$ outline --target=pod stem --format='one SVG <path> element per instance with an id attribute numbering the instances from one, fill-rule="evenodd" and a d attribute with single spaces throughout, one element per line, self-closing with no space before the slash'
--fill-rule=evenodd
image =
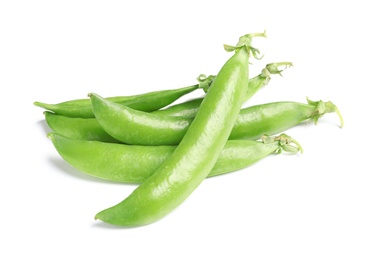
<path id="1" fill-rule="evenodd" d="M 344 123 L 343 116 L 341 114 L 339 109 L 334 105 L 334 113 L 335 111 L 338 116 L 340 120 L 340 128 L 343 128 L 344 127 Z"/>
<path id="2" fill-rule="evenodd" d="M 263 68 L 260 74 L 250 79 L 250 84 L 252 84 L 248 91 L 250 93 L 246 99 L 247 101 L 252 96 L 261 88 L 267 85 L 271 78 L 271 74 L 277 74 L 282 76 L 281 72 L 290 67 L 293 66 L 292 62 L 278 62 L 272 63 L 267 64 L 265 68 Z M 199 88 L 203 89 L 205 93 L 207 93 L 215 77 L 214 75 L 209 75 L 208 77 L 204 74 L 200 74 L 197 79 L 199 83 Z M 279 68 L 285 66 L 285 68 L 281 69 Z"/>
<path id="3" fill-rule="evenodd" d="M 293 66 L 292 62 L 279 62 L 275 63 L 268 63 L 264 69 L 263 68 L 260 75 L 258 75 L 258 77 L 267 78 L 267 81 L 271 80 L 270 79 L 271 74 L 277 74 L 281 76 L 282 76 L 281 72 L 290 67 Z M 285 68 L 283 69 L 278 68 L 283 66 L 285 66 Z"/>
<path id="4" fill-rule="evenodd" d="M 214 75 L 209 75 L 208 77 L 204 74 L 200 74 L 197 78 L 198 84 L 198 88 L 203 89 L 205 93 L 206 92 L 207 92 L 211 85 L 215 77 Z"/>
<path id="5" fill-rule="evenodd" d="M 322 100 L 316 101 L 309 100 L 307 96 L 307 101 L 309 105 L 315 106 L 315 110 L 310 117 L 311 121 L 312 120 L 316 125 L 320 117 L 327 113 L 331 113 L 335 112 L 338 116 L 340 120 L 340 128 L 343 128 L 344 124 L 344 121 L 339 109 L 338 109 L 336 105 L 330 101 L 324 102 Z"/>
<path id="6" fill-rule="evenodd" d="M 283 151 L 294 154 L 299 152 L 303 154 L 303 149 L 301 145 L 293 138 L 289 136 L 284 133 L 281 134 L 277 136 L 271 136 L 264 134 L 261 138 L 261 139 L 265 144 L 277 142 L 278 144 L 278 149 L 274 150 L 276 154 L 280 154 Z"/>
<path id="7" fill-rule="evenodd" d="M 244 48 L 245 48 L 247 52 L 252 54 L 254 58 L 259 60 L 260 59 L 264 56 L 262 55 L 260 58 L 260 51 L 257 49 L 251 46 L 252 38 L 255 37 L 267 37 L 266 34 L 266 30 L 262 33 L 255 33 L 247 34 L 243 36 L 240 37 L 238 42 L 236 46 L 233 46 L 224 44 L 224 49 L 228 52 L 236 51 L 241 49 Z"/>
<path id="8" fill-rule="evenodd" d="M 281 73 L 282 71 L 291 66 L 292 66 L 292 62 L 280 62 L 276 63 L 271 63 L 267 64 L 265 68 L 263 68 L 260 74 L 254 77 L 249 80 L 249 86 L 246 94 L 245 101 L 246 101 L 252 97 L 258 90 L 264 87 L 268 84 L 271 79 L 271 75 L 274 74 L 278 74 L 282 76 Z M 285 66 L 285 69 L 281 69 L 278 67 L 283 67 L 281 66 Z"/>
<path id="9" fill-rule="evenodd" d="M 266 70 L 271 74 L 277 74 L 281 76 L 282 76 L 281 72 L 282 72 L 286 69 L 292 66 L 293 66 L 292 62 L 279 62 L 275 63 L 271 63 L 266 65 Z M 284 65 L 285 67 L 284 69 L 280 69 L 279 67 L 283 67 Z"/>

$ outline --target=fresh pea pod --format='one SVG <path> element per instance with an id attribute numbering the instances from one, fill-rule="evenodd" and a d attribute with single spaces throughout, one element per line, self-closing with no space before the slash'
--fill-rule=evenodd
<path id="1" fill-rule="evenodd" d="M 91 95 L 92 106 L 94 110 L 97 120 L 102 128 L 112 137 L 124 143 L 142 145 L 175 145 L 179 143 L 193 120 L 189 118 L 177 117 L 157 115 L 134 110 L 106 100 L 96 95 Z M 315 102 L 308 100 L 308 104 L 293 102 L 279 102 L 271 103 L 249 107 L 241 110 L 230 135 L 229 139 L 258 139 L 264 134 L 278 134 L 306 120 L 312 119 L 316 123 L 318 119 L 327 113 L 336 112 L 339 116 L 341 120 L 341 126 L 343 126 L 343 120 L 337 107 L 330 101 L 326 102 L 320 101 Z"/>
<path id="2" fill-rule="evenodd" d="M 75 168 L 82 172 L 94 177 L 111 181 L 131 183 L 142 183 L 157 170 L 168 157 L 172 154 L 176 147 L 174 146 L 142 146 L 119 144 L 107 143 L 96 141 L 76 140 L 67 138 L 56 133 L 49 133 L 48 135 L 57 151 L 63 159 Z M 208 177 L 236 171 L 249 166 L 257 162 L 270 154 L 279 154 L 282 150 L 288 152 L 293 153 L 302 152 L 301 146 L 292 138 L 284 134 L 275 137 L 263 136 L 260 141 L 244 140 L 236 140 L 228 141 L 224 147 L 214 167 L 208 175 Z"/>
<path id="3" fill-rule="evenodd" d="M 271 78 L 271 74 L 280 74 L 284 70 L 279 68 L 285 66 L 285 68 L 292 66 L 292 62 L 279 62 L 277 63 L 273 63 L 267 64 L 260 74 L 254 77 L 249 80 L 248 89 L 245 98 L 245 102 L 251 98 L 258 90 L 262 88 L 268 84 Z M 191 100 L 185 102 L 168 107 L 164 109 L 153 111 L 151 113 L 160 115 L 171 116 L 179 116 L 181 117 L 192 118 L 196 115 L 198 108 L 202 102 L 203 98 L 199 98 Z M 209 88 L 204 87 L 204 91 L 207 91 Z"/>
<path id="4" fill-rule="evenodd" d="M 235 53 L 223 66 L 215 78 L 194 119 L 182 140 L 171 155 L 163 163 L 154 174 L 141 184 L 125 199 L 113 207 L 104 210 L 96 214 L 95 218 L 111 224 L 123 226 L 137 226 L 149 224 L 163 218 L 182 203 L 198 186 L 208 175 L 214 166 L 226 142 L 243 103 L 248 84 L 248 69 L 250 50 L 256 58 L 259 51 L 251 47 L 251 40 L 253 36 L 264 36 L 264 34 L 250 34 L 241 37 L 235 49 Z"/>
<path id="5" fill-rule="evenodd" d="M 137 110 L 149 112 L 162 108 L 172 103 L 181 97 L 200 88 L 208 88 L 215 76 L 209 76 L 209 77 L 201 79 L 200 83 L 192 86 L 169 90 L 157 91 L 131 96 L 120 96 L 107 98 L 109 100 Z M 57 114 L 71 117 L 82 118 L 93 118 L 94 116 L 89 99 L 78 99 L 55 104 L 48 104 L 40 102 L 34 102 L 35 105 L 56 113 Z"/>

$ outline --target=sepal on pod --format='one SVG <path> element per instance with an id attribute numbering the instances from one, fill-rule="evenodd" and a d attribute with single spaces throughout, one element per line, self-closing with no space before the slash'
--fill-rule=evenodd
<path id="1" fill-rule="evenodd" d="M 278 75 L 282 76 L 281 71 L 282 73 L 285 69 L 290 67 L 294 65 L 290 62 L 279 62 L 277 63 L 271 63 L 266 65 L 266 70 L 271 74 L 280 74 Z M 281 66 L 285 66 L 285 68 L 281 70 L 281 69 L 278 68 Z"/>
<path id="2" fill-rule="evenodd" d="M 339 110 L 335 104 L 330 101 L 324 102 L 321 100 L 317 101 L 313 101 L 307 98 L 306 99 L 308 104 L 316 107 L 316 111 L 312 114 L 310 119 L 311 119 L 316 125 L 318 121 L 324 114 L 328 113 L 331 113 L 336 112 L 340 120 L 340 127 L 342 128 L 344 125 L 344 121 L 342 116 Z"/>
<path id="3" fill-rule="evenodd" d="M 262 32 L 264 33 L 257 33 L 247 34 L 239 38 L 239 41 L 236 46 L 233 46 L 224 44 L 224 49 L 228 52 L 236 51 L 242 48 L 245 48 L 248 53 L 251 53 L 254 58 L 259 60 L 260 59 L 264 56 L 258 56 L 260 55 L 260 51 L 257 49 L 251 46 L 252 38 L 255 37 L 267 37 L 266 35 L 266 31 Z"/>
<path id="4" fill-rule="evenodd" d="M 215 77 L 214 75 L 209 75 L 208 77 L 204 74 L 200 74 L 197 78 L 198 83 L 199 87 L 199 88 L 203 89 L 204 92 L 207 92 L 211 85 Z"/>
<path id="5" fill-rule="evenodd" d="M 303 154 L 303 148 L 295 139 L 283 133 L 277 136 L 271 136 L 264 134 L 261 138 L 262 142 L 266 144 L 277 142 L 279 147 L 274 153 L 279 154 L 283 151 L 294 154 L 299 152 Z"/>

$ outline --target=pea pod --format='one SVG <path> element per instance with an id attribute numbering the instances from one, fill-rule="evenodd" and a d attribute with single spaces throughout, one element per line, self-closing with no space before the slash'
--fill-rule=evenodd
<path id="1" fill-rule="evenodd" d="M 113 207 L 104 210 L 96 214 L 95 218 L 111 224 L 123 226 L 138 226 L 152 223 L 164 217 L 181 204 L 198 186 L 208 175 L 214 166 L 226 142 L 243 103 L 248 84 L 248 68 L 250 51 L 256 56 L 259 51 L 251 47 L 251 40 L 253 36 L 265 36 L 262 34 L 249 34 L 241 37 L 233 55 L 223 66 L 215 78 L 194 119 L 182 140 L 169 158 L 159 167 L 157 171 L 141 184 L 125 199 Z"/>
<path id="2" fill-rule="evenodd" d="M 211 83 L 214 77 L 215 76 L 211 76 L 202 79 L 200 83 L 192 86 L 175 89 L 150 92 L 148 93 L 130 96 L 120 96 L 107 98 L 109 100 L 137 110 L 149 112 L 162 108 L 172 103 L 181 97 L 196 90 L 196 89 L 208 87 Z M 78 99 L 55 104 L 48 104 L 40 102 L 34 102 L 34 105 L 38 106 L 56 113 L 57 114 L 71 117 L 84 118 L 93 118 L 94 116 L 89 99 Z"/>
<path id="3" fill-rule="evenodd" d="M 67 138 L 56 133 L 49 133 L 48 135 L 60 156 L 71 165 L 82 172 L 94 177 L 111 181 L 131 183 L 142 183 L 157 170 L 168 157 L 172 154 L 176 147 L 174 146 L 142 146 L 119 144 L 107 143 L 96 141 L 76 140 Z M 270 154 L 279 154 L 282 150 L 292 153 L 302 152 L 301 146 L 292 138 L 284 134 L 275 137 L 263 136 L 261 141 L 243 140 L 236 140 L 228 141 L 224 147 L 216 163 L 211 171 L 208 175 L 208 177 L 235 171 L 249 166 L 257 162 Z"/>
<path id="4" fill-rule="evenodd" d="M 91 98 L 93 108 L 97 119 L 101 127 L 112 137 L 124 143 L 142 145 L 176 145 L 181 141 L 193 119 L 179 117 L 165 116 L 152 114 L 134 110 L 124 107 L 119 104 L 108 101 L 96 95 L 92 95 Z M 337 107 L 330 101 L 326 102 L 320 101 L 315 102 L 308 100 L 308 104 L 304 104 L 295 102 L 279 102 L 271 103 L 249 107 L 241 110 L 230 135 L 229 139 L 258 139 L 264 134 L 278 134 L 306 120 L 312 119 L 316 123 L 318 119 L 327 113 L 336 112 L 339 116 L 341 120 L 341 126 L 343 126 L 343 120 Z"/>

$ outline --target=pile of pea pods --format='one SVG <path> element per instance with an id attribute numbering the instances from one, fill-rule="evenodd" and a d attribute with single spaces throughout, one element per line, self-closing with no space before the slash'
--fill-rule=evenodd
<path id="1" fill-rule="evenodd" d="M 139 184 L 137 188 L 126 198 L 117 204 L 96 214 L 95 219 L 114 225 L 130 227 L 150 224 L 164 217 L 177 207 L 208 177 L 241 170 L 272 154 L 303 152 L 298 141 L 282 132 L 305 121 L 317 122 L 324 114 L 334 112 L 338 114 L 343 127 L 343 119 L 338 109 L 332 102 L 314 101 L 309 100 L 305 103 L 293 102 L 277 102 L 255 105 L 241 109 L 243 104 L 259 90 L 269 83 L 273 74 L 280 74 L 286 68 L 292 66 L 292 62 L 279 62 L 267 64 L 257 76 L 249 78 L 249 57 L 260 59 L 260 51 L 252 46 L 252 38 L 257 37 L 267 37 L 265 33 L 244 34 L 235 46 L 225 45 L 225 50 L 232 53 L 217 74 L 209 76 L 201 75 L 197 78 L 197 84 L 181 88 L 162 90 L 131 96 L 102 97 L 94 93 L 89 93 L 89 98 L 73 100 L 55 104 L 35 102 L 34 105 L 43 108 L 46 122 L 52 131 L 48 135 L 60 156 L 68 163 L 79 171 L 94 177 L 117 182 Z M 200 89 L 202 94 L 197 98 L 178 103 L 186 95 Z"/>

